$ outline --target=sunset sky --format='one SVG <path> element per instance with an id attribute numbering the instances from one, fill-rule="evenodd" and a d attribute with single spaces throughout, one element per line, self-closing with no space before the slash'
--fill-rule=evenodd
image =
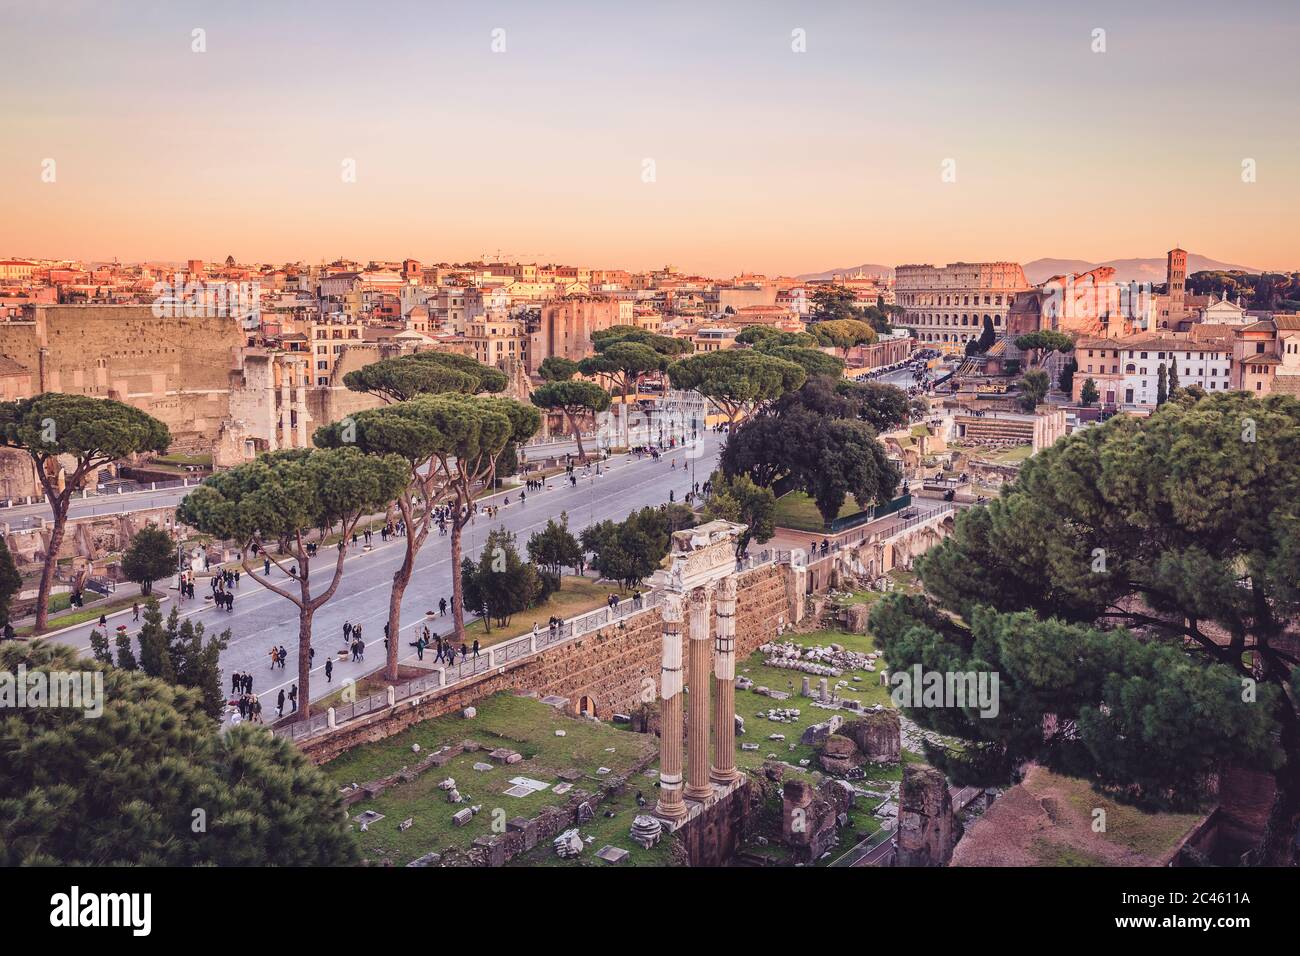
<path id="1" fill-rule="evenodd" d="M 1160 256 L 1175 244 L 1220 260 L 1271 269 L 1300 269 L 1299 4 L 1283 1 L 1082 3 L 858 0 L 851 3 L 700 2 L 350 3 L 0 2 L 0 256 L 267 261 L 413 257 L 429 262 L 490 256 L 638 269 L 666 264 L 719 276 L 747 270 L 791 274 L 868 263 Z M 1106 53 L 1091 52 L 1093 28 L 1106 29 Z M 206 30 L 206 53 L 191 52 L 193 29 Z M 940 180 L 943 160 L 955 159 L 956 183 Z M 1242 161 L 1257 163 L 1257 182 L 1242 183 Z M 791 51 L 795 29 L 806 30 L 807 53 Z M 55 159 L 55 182 L 41 181 L 45 159 Z M 348 159 L 356 161 L 356 182 L 342 181 Z M 505 52 L 491 50 L 497 28 L 504 30 Z M 642 182 L 646 159 L 654 162 L 655 182 Z"/>

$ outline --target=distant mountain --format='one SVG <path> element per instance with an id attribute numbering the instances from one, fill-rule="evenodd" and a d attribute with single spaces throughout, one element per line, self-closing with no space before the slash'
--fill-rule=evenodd
<path id="1" fill-rule="evenodd" d="M 894 267 L 877 264 L 864 264 L 856 266 L 833 269 L 825 272 L 802 274 L 794 278 L 803 281 L 831 279 L 834 275 L 852 275 L 860 271 L 867 276 L 881 276 L 892 277 L 894 273 Z"/>
<path id="2" fill-rule="evenodd" d="M 1134 258 L 1110 260 L 1105 262 L 1092 262 L 1076 259 L 1041 258 L 1024 264 L 1023 268 L 1029 281 L 1035 284 L 1043 282 L 1055 275 L 1084 272 L 1099 266 L 1109 266 L 1116 270 L 1115 280 L 1122 282 L 1137 281 L 1141 282 L 1162 283 L 1166 280 L 1166 258 Z M 1254 267 L 1224 263 L 1198 254 L 1188 253 L 1188 274 L 1203 271 L 1242 271 L 1256 274 L 1263 270 Z"/>

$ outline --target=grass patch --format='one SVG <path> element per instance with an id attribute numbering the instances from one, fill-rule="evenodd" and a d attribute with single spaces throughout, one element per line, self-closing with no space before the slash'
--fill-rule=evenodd
<path id="1" fill-rule="evenodd" d="M 1023 444 L 1001 449 L 995 453 L 979 455 L 981 459 L 999 464 L 1018 464 L 1023 462 L 1033 455 L 1033 444 Z"/>
<path id="2" fill-rule="evenodd" d="M 176 453 L 155 457 L 152 461 L 156 463 L 179 466 L 194 466 L 208 468 L 212 468 L 212 454 L 190 454 Z"/>
<path id="3" fill-rule="evenodd" d="M 320 768 L 339 787 L 381 778 L 417 761 L 425 753 L 470 739 L 489 748 L 510 747 L 526 758 L 520 763 L 477 772 L 474 763 L 488 763 L 486 752 L 466 753 L 453 758 L 444 768 L 431 768 L 414 781 L 398 784 L 374 799 L 360 802 L 352 808 L 352 816 L 369 808 L 386 816 L 357 834 L 363 857 L 373 863 L 388 861 L 400 866 L 426 853 L 468 848 L 476 837 L 493 834 L 493 821 L 533 816 L 545 806 L 565 804 L 573 794 L 557 794 L 551 789 L 518 798 L 504 794 L 512 777 L 523 776 L 555 785 L 560 771 L 576 769 L 584 775 L 573 787 L 594 792 L 607 776 L 596 773 L 603 766 L 620 775 L 658 752 L 657 738 L 623 731 L 598 722 L 572 718 L 539 701 L 503 693 L 477 701 L 478 716 L 468 721 L 458 714 L 428 720 L 388 739 L 351 750 Z M 596 818 L 579 830 L 597 837 L 576 863 L 591 865 L 590 856 L 606 842 L 631 850 L 636 861 L 640 852 L 627 835 L 638 788 L 651 803 L 658 795 L 650 778 L 633 777 L 628 783 L 628 793 L 616 802 L 618 816 L 612 822 L 602 815 L 607 806 L 598 806 Z M 466 800 L 460 805 L 449 804 L 437 784 L 450 775 Z M 481 805 L 481 810 L 464 828 L 453 825 L 452 813 L 471 805 Z M 415 821 L 407 831 L 398 828 L 407 817 Z M 410 748 L 416 742 L 422 746 L 418 757 Z M 537 848 L 553 855 L 549 844 Z M 557 729 L 565 730 L 565 737 L 554 736 Z"/>
<path id="4" fill-rule="evenodd" d="M 616 584 L 598 582 L 590 578 L 574 576 L 563 576 L 561 589 L 553 594 L 545 604 L 515 614 L 505 627 L 493 626 L 489 634 L 482 620 L 477 620 L 465 627 L 468 645 L 478 638 L 481 647 L 487 647 L 531 632 L 535 622 L 540 630 L 546 630 L 550 617 L 569 618 L 603 606 L 611 593 L 618 593 L 620 589 Z"/>
<path id="5" fill-rule="evenodd" d="M 1037 861 L 1038 865 L 1056 867 L 1092 867 L 1107 866 L 1109 862 L 1101 857 L 1078 848 L 1052 842 L 1042 837 L 1036 837 L 1031 844 L 1031 851 Z"/>
<path id="6" fill-rule="evenodd" d="M 1202 818 L 1200 813 L 1147 812 L 1134 806 L 1118 803 L 1098 793 L 1084 780 L 1052 774 L 1050 779 L 1054 786 L 1067 788 L 1067 798 L 1073 807 L 1091 821 L 1096 807 L 1105 811 L 1106 830 L 1100 836 L 1109 842 L 1149 857 L 1156 858 L 1163 856 Z"/>
<path id="7" fill-rule="evenodd" d="M 813 499 L 803 492 L 793 491 L 782 496 L 777 500 L 774 520 L 777 527 L 812 532 L 822 532 L 826 530 L 826 525 Z M 836 517 L 842 518 L 858 514 L 862 511 L 853 499 L 848 497 Z"/>
<path id="8" fill-rule="evenodd" d="M 101 595 L 94 600 L 87 600 L 85 606 L 74 611 L 50 618 L 45 633 L 90 621 L 96 621 L 101 616 L 130 607 L 137 601 L 142 602 L 146 599 L 137 593 L 127 597 L 107 600 Z M 62 609 L 68 608 L 69 594 L 54 595 L 50 600 L 51 614 L 55 612 L 55 603 L 57 598 L 62 598 Z M 15 629 L 16 636 L 30 636 L 34 634 L 34 625 L 26 625 Z"/>

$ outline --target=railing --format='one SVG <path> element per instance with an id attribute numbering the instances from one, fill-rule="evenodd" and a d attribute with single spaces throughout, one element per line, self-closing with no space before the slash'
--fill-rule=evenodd
<path id="1" fill-rule="evenodd" d="M 852 867 L 860 864 L 881 847 L 894 839 L 895 834 L 893 830 L 881 828 L 866 839 L 857 844 L 843 855 L 830 863 L 829 867 Z"/>
<path id="2" fill-rule="evenodd" d="M 481 650 L 477 657 L 463 658 L 454 664 L 442 664 L 427 676 L 393 686 L 393 704 L 469 680 L 498 667 L 528 658 L 536 653 L 596 632 L 648 610 L 656 609 L 663 601 L 663 591 L 649 590 L 631 598 L 566 619 L 553 628 L 543 628 Z M 336 726 L 389 707 L 389 695 L 386 691 L 334 707 Z M 274 729 L 274 733 L 294 741 L 306 740 L 329 729 L 327 712 Z M 765 549 L 737 561 L 736 572 L 748 571 L 769 564 L 790 561 L 791 551 Z"/>

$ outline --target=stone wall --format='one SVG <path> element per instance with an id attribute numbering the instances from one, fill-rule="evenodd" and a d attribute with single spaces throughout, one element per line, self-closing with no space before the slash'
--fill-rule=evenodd
<path id="1" fill-rule="evenodd" d="M 745 778 L 735 790 L 714 802 L 675 831 L 675 836 L 682 845 L 690 866 L 721 866 L 733 857 L 743 837 L 750 814 L 758 809 L 762 796 L 761 791 Z"/>
<path id="2" fill-rule="evenodd" d="M 228 412 L 229 375 L 244 339 L 238 320 L 230 317 L 155 317 L 149 305 L 51 305 L 29 307 L 21 321 L 0 322 L 0 355 L 8 356 L 32 371 L 34 390 L 116 399 L 135 406 L 166 423 L 180 447 L 193 448 L 211 444 Z"/>
<path id="3" fill-rule="evenodd" d="M 936 768 L 921 764 L 909 764 L 904 767 L 899 803 L 896 865 L 912 867 L 947 866 L 952 857 L 953 849 L 961 834 L 961 829 L 954 816 L 951 797 L 945 776 Z"/>
<path id="4" fill-rule="evenodd" d="M 598 718 L 607 720 L 615 713 L 627 713 L 658 698 L 661 653 L 661 618 L 656 608 L 625 619 L 622 628 L 615 625 L 501 667 L 493 672 L 352 721 L 300 744 L 304 752 L 316 763 L 325 763 L 353 747 L 387 738 L 417 723 L 458 710 L 486 696 L 503 691 L 565 696 L 571 713 L 577 713 L 582 697 L 589 697 Z M 786 565 L 770 565 L 740 574 L 737 603 L 736 640 L 738 658 L 743 658 L 774 637 L 789 618 L 785 577 L 791 573 Z"/>

